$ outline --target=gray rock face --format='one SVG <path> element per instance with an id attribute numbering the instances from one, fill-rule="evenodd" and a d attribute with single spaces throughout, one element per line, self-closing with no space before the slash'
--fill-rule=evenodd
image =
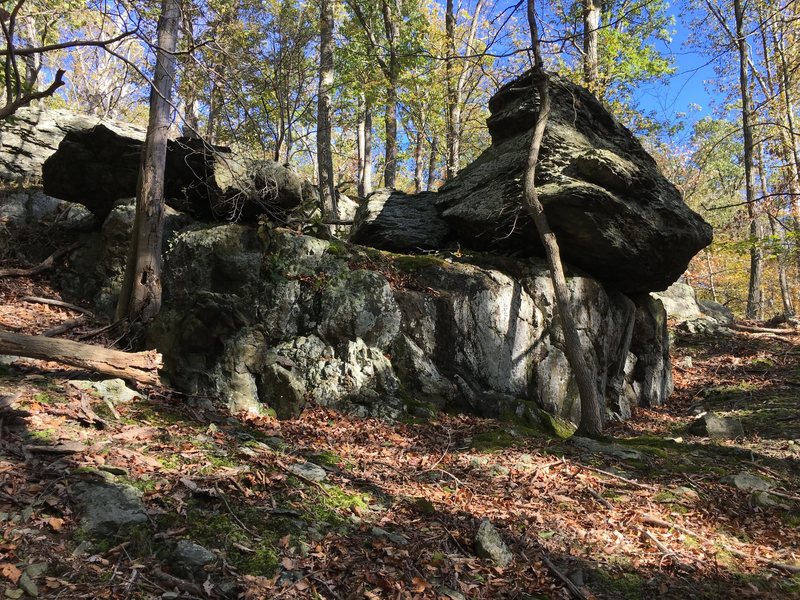
<path id="1" fill-rule="evenodd" d="M 669 351 L 669 334 L 667 328 L 667 315 L 661 302 L 651 296 L 636 296 L 635 301 L 637 306 L 632 335 L 631 350 L 634 359 L 630 374 L 626 379 L 626 396 L 631 396 L 638 401 L 628 402 L 630 406 L 640 405 L 653 407 L 661 405 L 671 394 L 674 388 Z"/>
<path id="2" fill-rule="evenodd" d="M 552 77 L 550 90 L 553 107 L 545 134 L 537 177 L 538 192 L 550 223 L 560 243 L 564 260 L 627 293 L 639 293 L 665 289 L 682 274 L 693 255 L 711 242 L 712 228 L 685 205 L 678 190 L 663 177 L 657 166 L 633 135 L 613 118 L 587 90 L 563 80 Z M 502 87 L 489 102 L 492 115 L 488 121 L 493 145 L 440 190 L 437 206 L 461 244 L 466 247 L 541 254 L 535 229 L 522 208 L 523 179 L 537 103 L 528 73 Z"/>
<path id="3" fill-rule="evenodd" d="M 475 546 L 476 554 L 482 558 L 492 560 L 497 566 L 504 567 L 513 561 L 513 555 L 503 540 L 499 533 L 489 520 L 485 519 L 481 523 L 475 539 Z"/>
<path id="4" fill-rule="evenodd" d="M 439 217 L 435 204 L 437 193 L 423 193 L 416 195 L 411 195 L 385 188 L 373 192 L 359 208 L 356 214 L 350 238 L 355 243 L 398 252 L 415 252 L 442 248 L 450 232 L 447 223 Z"/>
<path id="5" fill-rule="evenodd" d="M 707 301 L 698 301 L 698 305 L 701 312 L 705 315 L 714 319 L 721 325 L 728 326 L 733 324 L 735 320 L 734 316 L 731 310 L 722 304 L 715 302 L 705 300 Z"/>
<path id="6" fill-rule="evenodd" d="M 102 120 L 93 116 L 66 110 L 48 110 L 36 108 L 21 108 L 10 118 L 0 123 L 0 179 L 11 181 L 37 180 L 41 178 L 42 165 L 47 158 L 55 152 L 59 144 L 68 132 L 88 129 L 100 123 L 123 135 L 144 139 L 145 130 L 136 126 L 111 120 Z"/>
<path id="7" fill-rule="evenodd" d="M 121 286 L 135 213 L 135 200 L 129 200 L 116 204 L 102 225 L 99 234 L 84 236 L 83 244 L 70 254 L 67 268 L 54 271 L 52 276 L 67 298 L 89 300 L 93 303 L 96 313 L 112 316 Z M 167 248 L 174 234 L 192 223 L 192 219 L 168 207 L 166 210 L 164 232 L 164 248 Z"/>
<path id="8" fill-rule="evenodd" d="M 667 289 L 662 292 L 654 292 L 653 296 L 662 302 L 666 311 L 668 318 L 678 321 L 684 321 L 700 317 L 702 314 L 696 298 L 695 290 L 689 285 L 684 283 L 677 282 L 670 285 Z"/>
<path id="9" fill-rule="evenodd" d="M 744 431 L 741 422 L 736 419 L 725 417 L 721 417 L 712 412 L 707 412 L 695 419 L 690 427 L 690 431 L 696 435 L 706 436 L 715 439 L 734 439 L 744 436 Z"/>
<path id="10" fill-rule="evenodd" d="M 95 220 L 93 216 L 84 206 L 63 201 L 46 195 L 39 189 L 33 188 L 8 193 L 0 197 L 0 219 L 5 220 L 7 224 L 17 228 L 46 225 L 65 231 L 89 231 L 95 226 Z"/>
<path id="11" fill-rule="evenodd" d="M 734 323 L 734 315 L 727 307 L 712 301 L 698 301 L 694 288 L 684 283 L 674 283 L 667 289 L 661 292 L 655 292 L 651 295 L 662 302 L 666 311 L 668 318 L 677 322 L 681 330 L 691 334 L 714 334 Z"/>
<path id="12" fill-rule="evenodd" d="M 131 486 L 101 482 L 82 482 L 76 486 L 76 494 L 75 498 L 82 515 L 81 526 L 87 533 L 94 535 L 113 535 L 121 528 L 125 526 L 139 524 L 147 522 L 147 515 L 141 499 L 141 493 Z"/>
<path id="13" fill-rule="evenodd" d="M 486 258 L 482 264 L 452 263 L 431 257 L 366 256 L 363 250 L 273 228 L 263 240 L 251 228 L 239 224 L 190 229 L 178 235 L 166 259 L 163 308 L 149 335 L 164 356 L 166 378 L 182 391 L 219 398 L 233 410 L 258 410 L 264 402 L 284 418 L 294 416 L 306 400 L 358 414 L 395 418 L 404 412 L 432 414 L 441 408 L 459 408 L 495 417 L 513 413 L 516 418 L 538 421 L 537 405 L 554 415 L 577 423 L 581 409 L 573 376 L 565 357 L 550 278 L 544 262 Z M 574 311 L 599 392 L 612 412 L 618 412 L 619 399 L 627 384 L 626 403 L 642 403 L 646 389 L 652 402 L 662 402 L 669 386 L 661 385 L 669 373 L 668 346 L 660 304 L 638 316 L 633 301 L 590 278 L 570 276 Z M 636 318 L 651 337 L 637 349 L 630 344 Z M 647 384 L 629 364 L 633 361 L 646 366 Z M 406 285 L 390 285 L 385 274 L 392 273 Z"/>
<path id="14" fill-rule="evenodd" d="M 305 404 L 306 389 L 302 380 L 291 370 L 274 362 L 267 366 L 262 372 L 259 390 L 259 398 L 262 403 L 271 407 L 275 410 L 277 417 L 281 419 L 287 419 L 299 416 Z"/>

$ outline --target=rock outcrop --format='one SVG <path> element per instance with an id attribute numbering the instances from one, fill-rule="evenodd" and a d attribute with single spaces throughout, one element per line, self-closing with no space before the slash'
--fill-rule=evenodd
<path id="1" fill-rule="evenodd" d="M 260 214 L 277 216 L 297 207 L 304 201 L 304 181 L 291 169 L 272 161 L 246 161 L 235 155 L 228 148 L 208 145 L 199 140 L 180 138 L 168 142 L 165 172 L 165 200 L 168 205 L 199 220 L 254 220 Z M 44 191 L 52 196 L 84 205 L 102 221 L 111 211 L 117 199 L 135 197 L 143 136 L 122 134 L 102 124 L 87 129 L 74 128 L 63 137 L 56 151 L 42 165 Z"/>
<path id="2" fill-rule="evenodd" d="M 695 290 L 690 285 L 677 281 L 664 291 L 653 293 L 653 297 L 662 302 L 668 318 L 677 324 L 681 330 L 690 333 L 703 333 L 710 334 L 726 330 L 725 328 L 734 323 L 734 316 L 730 309 L 721 304 L 711 301 L 698 301 Z"/>
<path id="3" fill-rule="evenodd" d="M 356 213 L 350 240 L 356 243 L 398 252 L 416 252 L 443 248 L 449 233 L 449 228 L 446 222 L 440 218 L 435 206 L 436 193 L 425 193 L 411 195 L 385 188 L 376 191 L 369 195 Z"/>
<path id="4" fill-rule="evenodd" d="M 679 192 L 661 173 L 657 165 L 629 130 L 616 121 L 589 91 L 564 80 L 551 78 L 552 110 L 545 134 L 537 175 L 538 191 L 550 223 L 559 240 L 563 260 L 626 293 L 642 293 L 665 289 L 682 274 L 691 258 L 711 241 L 711 227 L 685 205 Z M 523 182 L 538 100 L 527 74 L 501 87 L 490 101 L 491 116 L 488 123 L 493 145 L 433 196 L 439 214 L 449 226 L 448 237 L 466 248 L 520 255 L 543 254 L 537 233 L 523 206 Z M 353 239 L 386 249 L 388 233 L 372 239 L 361 237 L 356 229 Z M 381 222 L 379 210 L 371 220 Z"/>
<path id="5" fill-rule="evenodd" d="M 577 423 L 581 411 L 574 379 L 563 352 L 563 338 L 555 313 L 553 291 L 546 265 L 540 259 L 525 262 L 489 256 L 470 262 L 388 254 L 275 229 L 261 235 L 244 224 L 189 229 L 178 235 L 166 259 L 163 309 L 151 331 L 152 340 L 163 354 L 168 381 L 185 392 L 222 398 L 232 410 L 257 410 L 265 405 L 289 417 L 309 401 L 359 414 L 394 418 L 406 413 L 425 416 L 447 407 L 535 422 L 540 408 Z M 584 275 L 570 276 L 574 310 L 601 397 L 608 398 L 608 411 L 620 416 L 642 401 L 642 392 L 666 390 L 640 379 L 628 363 L 641 361 L 649 379 L 668 379 L 669 363 L 654 361 L 650 345 L 638 351 L 630 344 L 638 311 L 633 301 Z"/>
<path id="6" fill-rule="evenodd" d="M 54 153 L 67 133 L 74 131 L 87 130 L 101 123 L 119 135 L 144 140 L 145 129 L 125 123 L 100 118 L 67 110 L 52 110 L 27 107 L 20 109 L 11 117 L 0 122 L 0 180 L 13 181 L 40 180 L 43 162 Z"/>

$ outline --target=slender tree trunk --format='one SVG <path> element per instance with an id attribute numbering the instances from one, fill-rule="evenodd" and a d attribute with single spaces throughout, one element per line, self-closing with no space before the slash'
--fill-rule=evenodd
<path id="1" fill-rule="evenodd" d="M 323 215 L 329 219 L 335 219 L 338 215 L 335 188 L 331 140 L 332 132 L 332 94 L 334 79 L 334 42 L 333 35 L 334 27 L 333 0 L 320 0 L 320 50 L 318 104 L 317 136 L 318 183 Z"/>
<path id="2" fill-rule="evenodd" d="M 414 153 L 415 167 L 415 175 L 414 179 L 415 189 L 415 193 L 419 193 L 423 190 L 424 170 L 423 146 L 424 136 L 421 131 L 417 131 L 415 138 L 415 149 Z"/>
<path id="3" fill-rule="evenodd" d="M 358 97 L 357 114 L 357 163 L 356 167 L 357 193 L 362 198 L 365 196 L 364 191 L 365 152 L 365 103 L 363 94 Z"/>
<path id="4" fill-rule="evenodd" d="M 182 80 L 187 79 L 181 83 L 180 88 L 183 98 L 183 121 L 181 125 L 182 137 L 195 138 L 200 138 L 200 118 L 197 88 L 190 76 L 193 68 L 193 59 L 191 54 L 185 54 L 182 59 Z M 186 45 L 191 48 L 194 43 L 194 25 L 192 15 L 192 0 L 182 0 L 181 13 L 181 33 L 186 41 Z"/>
<path id="5" fill-rule="evenodd" d="M 372 135 L 372 107 L 369 99 L 366 99 L 364 110 L 364 152 L 363 191 L 362 196 L 365 197 L 372 193 L 373 189 Z"/>
<path id="6" fill-rule="evenodd" d="M 445 25 L 447 56 L 445 64 L 445 71 L 447 92 L 446 155 L 445 180 L 449 180 L 455 176 L 458 170 L 458 137 L 456 129 L 456 113 L 457 109 L 455 68 L 456 52 L 455 34 L 456 20 L 453 0 L 447 0 L 446 6 Z"/>
<path id="7" fill-rule="evenodd" d="M 157 28 L 157 57 L 153 80 L 154 86 L 150 95 L 150 110 L 148 127 L 141 158 L 134 226 L 122 289 L 119 299 L 116 314 L 118 320 L 126 319 L 131 323 L 139 321 L 146 323 L 155 317 L 161 307 L 161 255 L 164 213 L 163 189 L 167 142 L 171 119 L 170 96 L 175 77 L 176 64 L 175 55 L 180 8 L 178 0 L 162 0 L 162 6 Z"/>
<path id="8" fill-rule="evenodd" d="M 426 187 L 427 191 L 432 191 L 436 181 L 436 167 L 438 159 L 439 149 L 439 140 L 438 136 L 434 135 L 431 141 L 428 168 L 427 183 Z"/>
<path id="9" fill-rule="evenodd" d="M 457 174 L 460 168 L 460 145 L 462 134 L 462 111 L 464 103 L 464 89 L 472 68 L 468 66 L 468 56 L 474 52 L 474 42 L 482 10 L 486 0 L 477 0 L 471 20 L 466 41 L 465 58 L 456 58 L 457 54 L 455 35 L 457 17 L 453 10 L 452 0 L 448 0 L 446 14 L 446 34 L 448 46 L 448 59 L 446 63 L 446 70 L 448 100 L 447 105 L 446 166 L 445 179 L 449 180 Z M 456 59 L 460 64 L 460 69 L 455 68 Z"/>
<path id="10" fill-rule="evenodd" d="M 525 176 L 525 206 L 535 224 L 546 253 L 549 265 L 565 342 L 565 352 L 576 381 L 580 396 L 581 415 L 579 427 L 580 431 L 589 435 L 599 435 L 602 431 L 604 423 L 603 411 L 592 374 L 587 363 L 569 302 L 570 293 L 566 283 L 559 247 L 555 235 L 551 229 L 536 189 L 535 176 L 539 153 L 550 109 L 549 82 L 547 74 L 544 70 L 541 56 L 534 4 L 534 0 L 528 0 L 527 12 L 535 61 L 532 73 L 532 78 L 539 95 L 539 109 L 532 138 L 527 168 Z"/>
<path id="11" fill-rule="evenodd" d="M 779 85 L 781 91 L 783 119 L 785 127 L 781 129 L 782 144 L 781 142 L 782 162 L 786 165 L 787 175 L 787 187 L 791 196 L 789 204 L 793 221 L 796 248 L 800 250 L 800 152 L 798 152 L 794 104 L 791 95 L 791 84 L 789 76 L 790 67 L 787 62 L 782 36 L 783 31 L 775 31 L 774 36 L 774 46 L 778 61 L 777 69 Z"/>
<path id="12" fill-rule="evenodd" d="M 583 59 L 584 83 L 588 89 L 594 93 L 598 93 L 599 70 L 598 47 L 598 32 L 600 23 L 601 5 L 599 0 L 584 0 L 583 5 L 583 30 L 584 54 Z"/>
<path id="13" fill-rule="evenodd" d="M 742 109 L 742 124 L 744 147 L 745 190 L 751 240 L 749 282 L 746 315 L 748 319 L 758 319 L 761 309 L 761 291 L 762 257 L 761 249 L 759 245 L 759 230 L 756 211 L 753 166 L 754 146 L 751 119 L 751 100 L 748 67 L 749 46 L 744 29 L 744 13 L 741 0 L 734 0 L 734 10 L 736 25 L 736 39 L 739 57 L 739 78 Z"/>
<path id="14" fill-rule="evenodd" d="M 713 267 L 711 257 L 712 259 L 711 251 L 706 247 L 705 254 L 706 262 L 706 266 L 708 274 L 708 280 L 709 288 L 712 294 L 712 299 L 714 302 L 718 302 L 718 299 L 715 281 Z"/>
<path id="15" fill-rule="evenodd" d="M 397 164 L 397 113 L 398 105 L 397 82 L 395 77 L 390 82 L 386 90 L 387 94 L 385 124 L 385 159 L 384 186 L 388 188 L 394 188 L 396 184 Z"/>

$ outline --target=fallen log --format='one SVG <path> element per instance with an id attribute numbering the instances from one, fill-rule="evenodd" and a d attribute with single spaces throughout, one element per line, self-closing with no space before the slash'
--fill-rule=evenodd
<path id="1" fill-rule="evenodd" d="M 136 382 L 152 385 L 161 385 L 158 370 L 162 365 L 161 355 L 155 351 L 148 351 L 136 353 L 130 353 L 67 340 L 17 334 L 0 331 L 0 354 L 11 355 L 57 362 Z"/>
<path id="2" fill-rule="evenodd" d="M 752 333 L 767 333 L 783 335 L 790 335 L 795 334 L 798 332 L 793 329 L 771 328 L 744 325 L 742 324 L 732 324 L 732 328 L 740 331 Z"/>

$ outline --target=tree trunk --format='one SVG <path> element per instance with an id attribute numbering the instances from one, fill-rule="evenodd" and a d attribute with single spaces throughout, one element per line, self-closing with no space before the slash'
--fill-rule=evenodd
<path id="1" fill-rule="evenodd" d="M 388 188 L 394 188 L 396 184 L 397 162 L 397 112 L 398 106 L 397 83 L 396 78 L 392 79 L 387 87 L 386 115 L 385 116 L 385 131 L 386 135 L 385 146 L 385 157 L 384 186 Z"/>
<path id="2" fill-rule="evenodd" d="M 758 319 L 761 308 L 761 293 L 762 255 L 759 243 L 759 231 L 755 201 L 753 166 L 754 146 L 751 119 L 751 100 L 748 67 L 749 46 L 744 29 L 744 13 L 741 0 L 734 0 L 734 10 L 736 25 L 736 39 L 739 57 L 739 78 L 742 109 L 742 125 L 744 145 L 745 190 L 751 240 L 749 281 L 746 314 L 748 319 Z"/>
<path id="3" fill-rule="evenodd" d="M 594 93 L 598 93 L 599 70 L 598 47 L 598 32 L 600 23 L 601 7 L 600 2 L 596 0 L 584 0 L 583 5 L 583 38 L 584 54 L 583 59 L 584 83 L 587 88 Z"/>
<path id="4" fill-rule="evenodd" d="M 362 196 L 365 197 L 372 193 L 373 187 L 372 138 L 372 107 L 369 99 L 366 99 L 364 110 L 364 149 L 363 191 Z"/>
<path id="5" fill-rule="evenodd" d="M 29 336 L 0 331 L 0 354 L 11 355 L 57 362 L 117 377 L 150 385 L 161 385 L 157 371 L 161 366 L 161 355 L 153 351 L 130 353 L 72 341 L 38 336 Z"/>
<path id="6" fill-rule="evenodd" d="M 357 122 L 357 162 L 356 169 L 357 191 L 358 196 L 363 198 L 365 196 L 364 191 L 365 157 L 365 147 L 366 143 L 365 132 L 365 103 L 363 94 L 358 97 L 357 114 L 356 113 Z"/>
<path id="7" fill-rule="evenodd" d="M 434 135 L 431 141 L 428 168 L 427 183 L 426 187 L 427 191 L 432 191 L 436 181 L 436 167 L 438 159 L 439 147 L 438 149 L 439 140 L 438 136 Z"/>
<path id="8" fill-rule="evenodd" d="M 130 249 L 116 313 L 117 320 L 127 319 L 129 323 L 150 321 L 157 315 L 161 305 L 161 255 L 164 214 L 164 174 L 168 134 L 170 126 L 170 96 L 175 77 L 177 32 L 180 11 L 179 0 L 162 0 L 162 9 L 157 31 L 158 46 L 153 88 L 150 95 L 150 111 L 148 127 L 140 164 L 135 219 Z"/>
<path id="9" fill-rule="evenodd" d="M 712 259 L 711 251 L 706 247 L 705 254 L 706 262 L 706 266 L 708 274 L 708 284 L 712 295 L 712 299 L 714 302 L 718 302 L 718 297 L 716 287 L 712 262 L 711 257 Z"/>
<path id="10" fill-rule="evenodd" d="M 447 0 L 446 7 L 445 25 L 447 57 L 445 64 L 445 71 L 447 91 L 447 117 L 446 144 L 447 148 L 446 157 L 445 180 L 450 180 L 455 176 L 458 170 L 458 155 L 456 125 L 456 112 L 457 108 L 456 91 L 456 79 L 454 65 L 456 53 L 455 32 L 456 19 L 453 0 Z"/>
<path id="11" fill-rule="evenodd" d="M 780 250 L 777 254 L 778 272 L 780 290 L 784 315 L 791 318 L 795 314 L 791 290 L 789 282 L 787 264 L 785 234 L 782 226 L 773 215 L 769 215 L 769 219 L 772 236 L 780 242 Z"/>
<path id="12" fill-rule="evenodd" d="M 182 80 L 180 88 L 183 96 L 183 121 L 181 125 L 181 133 L 183 137 L 195 139 L 200 138 L 200 126 L 199 122 L 200 116 L 198 102 L 198 94 L 196 85 L 191 79 L 190 74 L 193 69 L 193 56 L 191 51 L 187 51 L 181 60 L 182 64 Z M 192 0 L 181 0 L 181 33 L 186 41 L 187 48 L 192 48 L 195 42 L 192 4 Z"/>
<path id="13" fill-rule="evenodd" d="M 423 190 L 424 168 L 423 148 L 424 136 L 422 132 L 418 131 L 415 137 L 415 149 L 414 153 L 415 167 L 415 178 L 414 176 L 415 193 L 419 193 Z"/>
<path id="14" fill-rule="evenodd" d="M 331 142 L 332 128 L 332 91 L 334 79 L 334 44 L 333 33 L 334 27 L 333 0 L 320 0 L 320 50 L 318 104 L 317 139 L 318 183 L 323 215 L 328 219 L 335 219 L 338 213 L 334 183 L 334 173 Z"/>
<path id="15" fill-rule="evenodd" d="M 788 317 L 793 316 L 794 312 L 787 275 L 786 257 L 783 232 L 779 229 L 780 225 L 772 214 L 767 210 L 767 216 L 774 245 L 774 240 L 780 240 L 780 248 L 775 252 L 777 265 L 779 285 L 780 289 L 784 316 Z M 761 194 L 764 199 L 768 196 L 767 174 L 766 174 L 764 150 L 762 145 L 758 155 L 758 170 Z"/>
<path id="16" fill-rule="evenodd" d="M 472 69 L 467 64 L 467 57 L 459 58 L 459 62 L 463 62 L 456 77 L 454 66 L 457 52 L 456 47 L 455 32 L 457 21 L 453 11 L 452 0 L 448 0 L 446 18 L 446 34 L 448 45 L 448 60 L 445 66 L 450 69 L 446 73 L 448 89 L 447 124 L 447 155 L 445 179 L 449 180 L 457 174 L 460 168 L 460 144 L 462 132 L 462 110 L 464 103 L 464 88 Z M 486 0 L 477 0 L 472 16 L 466 41 L 465 52 L 468 55 L 474 52 L 474 42 L 479 22 L 481 12 Z"/>
<path id="17" fill-rule="evenodd" d="M 544 70 L 540 49 L 534 4 L 534 0 L 528 0 L 527 13 L 531 31 L 532 46 L 535 59 L 532 77 L 539 95 L 539 110 L 536 119 L 525 177 L 525 206 L 535 224 L 546 253 L 549 265 L 565 342 L 565 352 L 576 381 L 580 397 L 581 414 L 579 430 L 586 434 L 596 436 L 602 432 L 604 418 L 594 379 L 587 363 L 569 302 L 569 293 L 560 257 L 560 250 L 555 236 L 550 227 L 536 189 L 535 176 L 539 153 L 550 109 L 549 85 L 548 76 Z"/>

